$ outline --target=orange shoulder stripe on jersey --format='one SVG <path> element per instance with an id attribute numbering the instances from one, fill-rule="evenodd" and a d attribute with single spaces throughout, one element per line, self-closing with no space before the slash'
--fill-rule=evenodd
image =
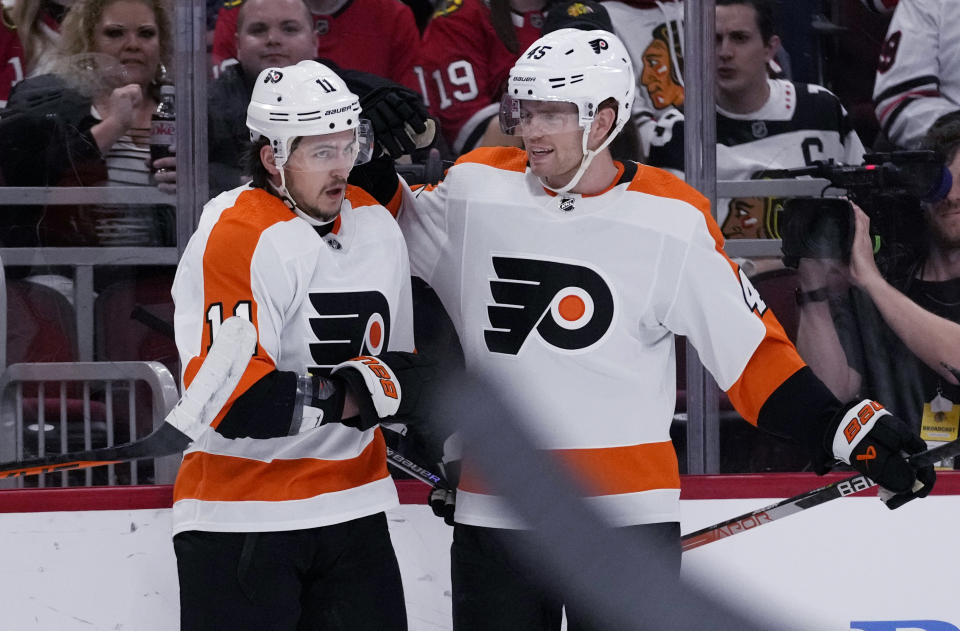
<path id="1" fill-rule="evenodd" d="M 771 394 L 791 376 L 806 365 L 803 361 L 777 321 L 769 310 L 766 315 L 770 315 L 773 325 L 764 318 L 767 329 L 767 334 L 753 354 L 740 377 L 727 392 L 730 401 L 741 415 L 750 423 L 756 425 L 760 410 Z"/>
<path id="2" fill-rule="evenodd" d="M 352 207 L 370 206 L 379 205 L 379 202 L 371 195 L 361 188 L 352 185 L 348 185 L 345 194 L 346 199 L 350 202 Z"/>
<path id="3" fill-rule="evenodd" d="M 524 150 L 514 147 L 482 147 L 473 150 L 459 157 L 455 164 L 470 163 L 478 163 L 508 171 L 525 172 L 527 164 L 527 155 Z"/>
<path id="4" fill-rule="evenodd" d="M 756 424 L 760 409 L 772 392 L 805 364 L 796 351 L 773 312 L 768 309 L 760 317 L 766 329 L 765 337 L 757 348 L 740 377 L 727 392 L 732 404 L 743 417 L 751 423 Z M 724 239 L 719 227 L 710 212 L 709 201 L 697 191 L 675 176 L 665 171 L 644 165 L 638 165 L 638 172 L 627 189 L 686 201 L 698 209 L 704 216 L 708 230 L 715 242 L 717 251 L 725 258 L 740 283 L 740 270 L 738 265 L 728 257 L 723 249 Z"/>
<path id="5" fill-rule="evenodd" d="M 258 322 L 258 306 L 253 298 L 250 280 L 252 257 L 264 230 L 278 223 L 291 220 L 297 217 L 278 198 L 261 189 L 253 189 L 240 194 L 232 207 L 224 210 L 208 236 L 203 256 L 204 306 L 204 325 L 200 344 L 201 354 L 189 360 L 184 373 L 184 384 L 189 385 L 203 360 L 212 341 L 211 317 L 225 319 L 233 315 L 248 314 L 255 327 Z M 256 353 L 252 358 L 231 397 L 213 422 L 215 428 L 234 400 L 255 382 L 275 368 L 273 361 L 258 344 Z M 219 315 L 214 313 L 219 305 Z"/>
<path id="6" fill-rule="evenodd" d="M 626 189 L 656 196 L 676 199 L 687 202 L 699 210 L 704 216 L 707 221 L 708 231 L 717 243 L 717 249 L 722 251 L 724 240 L 720 229 L 711 213 L 708 199 L 695 189 L 679 178 L 663 170 L 638 163 L 637 173 Z"/>
<path id="7" fill-rule="evenodd" d="M 620 447 L 554 450 L 550 451 L 571 471 L 575 478 L 583 483 L 587 492 L 594 496 L 625 494 L 661 489 L 680 489 L 680 481 L 676 451 L 671 441 Z M 464 467 L 459 487 L 468 492 L 489 494 L 484 485 L 468 468 Z"/>
<path id="8" fill-rule="evenodd" d="M 378 429 L 372 442 L 356 457 L 344 460 L 326 460 L 305 458 L 288 460 L 276 459 L 269 462 L 200 452 L 189 453 L 183 460 L 174 487 L 174 502 L 189 499 L 208 501 L 290 501 L 307 499 L 326 493 L 334 493 L 354 488 L 388 477 L 384 440 Z"/>
<path id="9" fill-rule="evenodd" d="M 398 182 L 397 187 L 393 196 L 385 207 L 396 220 L 400 210 L 403 198 L 403 186 Z"/>

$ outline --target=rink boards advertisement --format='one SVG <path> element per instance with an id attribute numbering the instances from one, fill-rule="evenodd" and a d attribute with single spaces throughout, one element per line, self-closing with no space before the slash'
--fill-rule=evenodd
<path id="1" fill-rule="evenodd" d="M 737 606 L 768 629 L 892 631 L 960 631 L 960 600 L 956 599 L 958 554 L 955 542 L 960 516 L 960 472 L 941 473 L 935 495 L 891 512 L 877 499 L 875 490 L 836 500 L 688 551 L 684 557 L 684 575 L 695 584 Z M 170 536 L 170 487 L 139 487 L 132 489 L 0 490 L 0 629 L 151 631 L 177 629 L 179 608 L 176 568 Z M 425 507 L 426 487 L 414 482 L 399 483 L 403 505 L 387 514 L 403 576 L 410 631 L 449 630 L 451 604 L 448 549 L 453 531 Z M 734 476 L 690 476 L 685 479 L 681 507 L 683 532 L 690 532 L 824 484 L 826 480 L 805 474 Z"/>

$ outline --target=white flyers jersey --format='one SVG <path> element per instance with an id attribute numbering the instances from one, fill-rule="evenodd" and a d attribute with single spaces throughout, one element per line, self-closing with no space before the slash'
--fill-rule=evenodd
<path id="1" fill-rule="evenodd" d="M 926 132 L 938 118 L 960 109 L 960 7 L 955 0 L 909 0 L 898 4 L 888 28 L 886 38 L 879 57 L 873 97 L 877 116 L 883 131 L 892 142 L 903 148 L 914 149 L 919 146 Z"/>
<path id="2" fill-rule="evenodd" d="M 327 374 L 333 365 L 359 355 L 376 355 L 385 350 L 413 351 L 413 337 L 409 266 L 403 238 L 392 216 L 363 191 L 349 186 L 342 211 L 331 232 L 324 236 L 266 190 L 245 186 L 224 193 L 209 202 L 179 264 L 173 287 L 176 341 L 184 370 L 183 381 L 187 386 L 199 368 L 221 321 L 235 314 L 250 319 L 259 333 L 256 351 L 231 398 L 212 424 L 216 427 L 235 400 L 263 376 L 275 370 Z M 292 436 L 264 439 L 228 439 L 211 428 L 187 449 L 174 487 L 173 532 L 188 530 L 242 532 L 302 529 L 343 522 L 389 509 L 398 503 L 395 486 L 386 469 L 385 445 L 379 429 L 361 431 L 334 423 Z"/>
<path id="3" fill-rule="evenodd" d="M 410 250 L 412 272 L 433 286 L 457 328 L 468 369 L 477 370 L 502 390 L 498 394 L 520 411 L 539 448 L 555 451 L 592 493 L 589 500 L 617 526 L 678 520 L 679 476 L 676 455 L 669 434 L 676 396 L 674 335 L 687 335 L 704 363 L 744 417 L 754 423 L 765 399 L 803 364 L 778 323 L 735 264 L 722 251 L 722 238 L 703 197 L 672 175 L 651 167 L 626 162 L 612 187 L 600 195 L 553 194 L 528 170 L 526 152 L 511 148 L 485 148 L 462 156 L 437 187 L 405 192 L 399 220 Z M 459 523 L 504 528 L 521 525 L 471 474 L 466 458 L 455 513 Z"/>
<path id="4" fill-rule="evenodd" d="M 716 164 L 718 180 L 746 180 L 763 177 L 763 171 L 807 166 L 819 161 L 832 161 L 843 164 L 862 164 L 864 148 L 839 100 L 827 89 L 817 85 L 799 83 L 778 79 L 769 79 L 770 95 L 765 105 L 758 110 L 748 114 L 737 114 L 718 108 L 717 121 L 717 151 Z M 725 238 L 765 238 L 778 237 L 776 222 L 778 216 L 771 201 L 758 198 L 718 199 L 717 218 Z M 665 115 L 658 123 L 648 162 L 680 175 L 684 167 L 684 118 L 679 112 Z"/>

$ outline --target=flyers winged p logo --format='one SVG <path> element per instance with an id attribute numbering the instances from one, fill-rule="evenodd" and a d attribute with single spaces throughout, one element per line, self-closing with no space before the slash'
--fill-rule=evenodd
<path id="1" fill-rule="evenodd" d="M 598 342 L 608 331 L 613 320 L 614 302 L 612 293 L 607 283 L 596 271 L 580 265 L 543 260 L 494 256 L 492 261 L 497 278 L 490 281 L 492 296 L 495 303 L 487 307 L 491 328 L 484 331 L 486 346 L 492 352 L 516 355 L 526 341 L 534 332 L 545 344 L 567 351 L 583 350 Z"/>
<path id="2" fill-rule="evenodd" d="M 377 291 L 354 291 L 350 292 L 310 292 L 309 299 L 316 313 L 309 321 L 315 340 L 309 343 L 310 354 L 316 366 L 310 366 L 310 372 L 326 376 L 332 367 L 348 359 L 363 355 L 378 355 L 388 347 L 391 321 L 389 303 L 384 295 Z"/>

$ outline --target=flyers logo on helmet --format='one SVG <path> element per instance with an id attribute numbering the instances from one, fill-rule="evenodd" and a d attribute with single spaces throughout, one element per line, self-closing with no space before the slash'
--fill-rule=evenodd
<path id="1" fill-rule="evenodd" d="M 600 341 L 610 328 L 614 313 L 614 299 L 608 284 L 598 272 L 581 265 L 533 259 L 494 256 L 492 262 L 498 278 L 490 281 L 492 296 L 496 304 L 488 306 L 488 315 L 491 327 L 484 331 L 486 346 L 491 352 L 516 355 L 533 332 L 547 345 L 566 351 L 578 351 L 586 349 Z"/>
<path id="2" fill-rule="evenodd" d="M 316 365 L 310 367 L 310 371 L 320 375 L 327 375 L 332 367 L 348 359 L 363 355 L 378 355 L 388 347 L 391 321 L 389 304 L 385 296 L 377 291 L 358 291 L 354 292 L 310 292 L 309 300 L 316 312 L 316 317 L 309 318 L 311 328 L 316 338 L 315 342 L 309 343 L 310 354 Z"/>

